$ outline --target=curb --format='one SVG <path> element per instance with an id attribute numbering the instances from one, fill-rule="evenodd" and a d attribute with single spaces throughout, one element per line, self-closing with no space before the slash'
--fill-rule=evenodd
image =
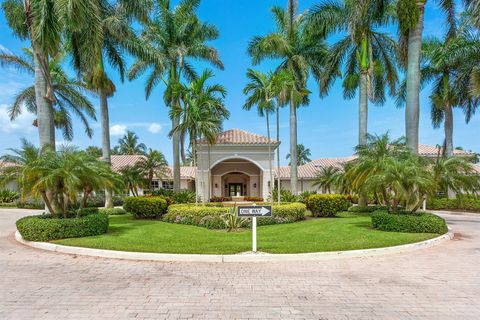
<path id="1" fill-rule="evenodd" d="M 317 261 L 338 259 L 345 258 L 357 258 L 368 257 L 414 251 L 419 249 L 428 248 L 454 238 L 454 232 L 450 229 L 447 233 L 438 237 L 420 242 L 390 247 L 344 251 L 322 252 L 289 254 L 249 253 L 225 255 L 191 254 L 176 254 L 132 252 L 98 249 L 76 247 L 60 245 L 44 242 L 36 242 L 24 240 L 18 231 L 15 232 L 15 238 L 18 242 L 30 247 L 50 251 L 62 253 L 95 257 L 143 261 L 182 262 L 213 262 L 217 263 L 236 262 L 271 262 L 294 261 Z"/>

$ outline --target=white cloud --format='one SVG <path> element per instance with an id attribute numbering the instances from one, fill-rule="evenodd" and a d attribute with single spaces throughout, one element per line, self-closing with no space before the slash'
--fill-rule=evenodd
<path id="1" fill-rule="evenodd" d="M 162 128 L 162 126 L 158 123 L 154 123 L 156 122 L 152 123 L 148 126 L 148 131 L 151 133 L 156 134 L 160 132 Z"/>
<path id="2" fill-rule="evenodd" d="M 110 134 L 113 136 L 121 136 L 125 134 L 126 134 L 127 128 L 127 126 L 122 124 L 117 124 L 110 127 Z"/>
<path id="3" fill-rule="evenodd" d="M 9 115 L 8 110 L 8 106 L 4 104 L 0 104 L 0 131 L 7 134 L 27 134 L 32 132 L 36 129 L 32 124 L 36 117 L 32 114 L 25 111 L 25 110 L 13 121 L 11 121 Z"/>
<path id="4" fill-rule="evenodd" d="M 6 53 L 11 54 L 11 51 L 6 47 L 1 44 L 0 45 L 0 51 L 2 51 Z"/>

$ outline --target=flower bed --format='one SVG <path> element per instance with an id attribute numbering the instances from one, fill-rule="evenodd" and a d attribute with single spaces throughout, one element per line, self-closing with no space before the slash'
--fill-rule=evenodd
<path id="1" fill-rule="evenodd" d="M 164 222 L 192 225 L 200 226 L 212 229 L 222 229 L 226 228 L 225 220 L 224 216 L 234 208 L 225 207 L 182 205 L 171 205 L 168 209 L 167 213 L 163 218 Z M 298 203 L 293 203 L 289 204 L 283 204 L 279 206 L 273 206 L 272 217 L 259 218 L 256 223 L 259 225 L 269 225 L 295 222 L 305 219 L 306 208 L 304 204 Z M 244 227 L 249 226 L 250 221 L 246 220 Z"/>

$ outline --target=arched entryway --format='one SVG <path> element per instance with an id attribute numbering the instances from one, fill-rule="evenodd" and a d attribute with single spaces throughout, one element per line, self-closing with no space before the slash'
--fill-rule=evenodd
<path id="1" fill-rule="evenodd" d="M 235 196 L 260 197 L 263 195 L 262 184 L 262 176 L 263 170 L 254 163 L 246 159 L 238 158 L 230 158 L 213 165 L 211 169 L 211 184 L 212 196 L 222 197 Z"/>

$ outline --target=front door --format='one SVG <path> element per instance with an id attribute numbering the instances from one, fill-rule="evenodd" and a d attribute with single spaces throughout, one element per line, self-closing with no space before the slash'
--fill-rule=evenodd
<path id="1" fill-rule="evenodd" d="M 230 183 L 229 186 L 229 196 L 242 196 L 243 194 L 243 185 L 240 183 Z"/>

